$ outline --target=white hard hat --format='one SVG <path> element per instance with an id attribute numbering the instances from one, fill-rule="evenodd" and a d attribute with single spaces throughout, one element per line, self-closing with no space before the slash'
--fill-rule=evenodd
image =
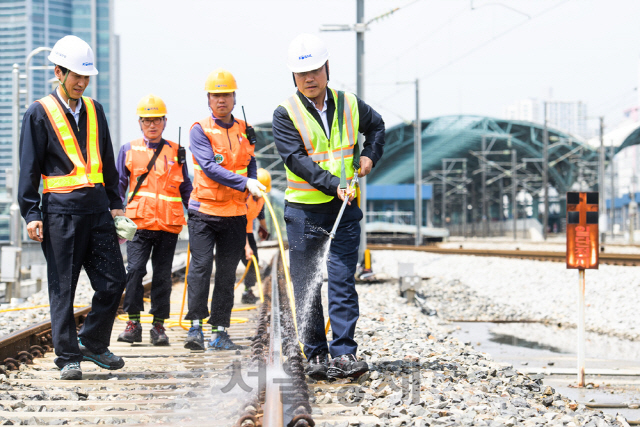
<path id="1" fill-rule="evenodd" d="M 97 75 L 98 71 L 95 67 L 95 61 L 93 51 L 89 44 L 76 36 L 68 35 L 57 41 L 48 57 L 49 60 L 55 64 L 63 67 L 80 75 L 87 76 Z"/>
<path id="2" fill-rule="evenodd" d="M 326 45 L 321 39 L 314 35 L 305 33 L 299 35 L 290 43 L 288 53 L 288 59 L 287 64 L 290 70 L 295 73 L 311 71 L 322 67 L 329 58 L 328 50 Z"/>

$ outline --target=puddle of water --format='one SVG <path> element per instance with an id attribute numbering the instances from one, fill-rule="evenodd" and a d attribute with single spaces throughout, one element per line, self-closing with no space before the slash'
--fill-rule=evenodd
<path id="1" fill-rule="evenodd" d="M 495 361 L 513 365 L 515 369 L 527 372 L 528 367 L 537 372 L 545 372 L 552 369 L 576 373 L 577 330 L 539 324 L 505 324 L 462 322 L 453 324 L 457 329 L 451 334 L 462 342 L 470 342 L 476 350 L 486 353 Z M 543 381 L 565 396 L 578 402 L 619 403 L 640 402 L 640 384 L 637 377 L 589 375 L 589 370 L 595 371 L 603 369 L 637 371 L 640 357 L 640 343 L 595 334 L 586 333 L 586 382 L 596 385 L 594 389 L 576 388 L 577 375 L 546 375 Z M 622 408 L 601 408 L 597 409 L 613 415 L 621 414 L 629 420 L 640 420 L 640 411 Z"/>
<path id="2" fill-rule="evenodd" d="M 504 344 L 518 347 L 522 347 L 526 348 L 535 349 L 547 350 L 554 353 L 566 353 L 568 352 L 560 348 L 549 345 L 543 344 L 536 341 L 532 341 L 525 339 L 519 338 L 512 335 L 501 334 L 492 332 L 490 332 L 492 337 L 491 336 L 490 341 L 500 344 Z"/>

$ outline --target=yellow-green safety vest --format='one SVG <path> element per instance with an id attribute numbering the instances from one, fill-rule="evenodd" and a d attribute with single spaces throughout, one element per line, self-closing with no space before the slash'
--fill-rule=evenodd
<path id="1" fill-rule="evenodd" d="M 92 187 L 97 183 L 103 184 L 102 163 L 99 151 L 97 117 L 95 106 L 92 99 L 88 97 L 82 97 L 87 113 L 87 162 L 82 158 L 78 142 L 68 120 L 59 103 L 53 95 L 49 95 L 37 101 L 42 104 L 51 124 L 64 151 L 75 167 L 70 174 L 61 176 L 48 176 L 42 175 L 44 187 L 43 192 L 68 193 L 78 188 L 87 187 Z"/>
<path id="2" fill-rule="evenodd" d="M 287 111 L 291 120 L 300 134 L 309 157 L 323 169 L 338 177 L 341 175 L 342 159 L 344 159 L 347 180 L 350 182 L 354 175 L 353 162 L 353 154 L 359 127 L 359 114 L 356 95 L 344 92 L 344 116 L 342 134 L 339 128 L 337 112 L 334 116 L 331 125 L 330 140 L 325 134 L 322 126 L 307 109 L 297 95 L 292 96 L 281 104 Z M 287 180 L 287 189 L 285 193 L 285 199 L 290 202 L 308 204 L 319 204 L 331 201 L 335 197 L 327 195 L 296 175 L 285 165 Z M 330 89 L 336 104 L 338 98 L 336 90 Z"/>

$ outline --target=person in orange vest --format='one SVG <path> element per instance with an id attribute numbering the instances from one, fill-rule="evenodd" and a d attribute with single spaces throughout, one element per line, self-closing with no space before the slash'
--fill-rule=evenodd
<path id="1" fill-rule="evenodd" d="M 246 240 L 247 210 L 246 200 L 248 193 L 259 198 L 266 187 L 256 180 L 256 163 L 254 155 L 254 145 L 247 139 L 245 122 L 234 117 L 232 112 L 236 102 L 237 81 L 230 72 L 223 69 L 215 69 L 206 79 L 205 88 L 211 114 L 193 125 L 190 131 L 190 149 L 193 155 L 194 165 L 193 191 L 189 202 L 188 219 L 191 259 L 187 280 L 189 310 L 186 316 L 192 323 L 184 343 L 185 348 L 202 351 L 205 347 L 202 321 L 209 316 L 207 304 L 211 280 L 214 245 L 216 249 L 216 270 L 209 323 L 212 327 L 212 335 L 208 345 L 210 349 L 227 350 L 242 348 L 232 341 L 227 331 L 234 302 L 235 272 L 242 255 Z"/>
<path id="2" fill-rule="evenodd" d="M 257 218 L 259 222 L 258 236 L 263 240 L 268 239 L 269 235 L 264 213 L 264 198 L 250 195 L 247 198 L 247 241 L 245 247 L 245 257 L 241 260 L 246 267 L 253 254 L 257 262 L 259 261 L 258 256 L 257 245 L 253 231 L 253 223 Z M 254 294 L 252 289 L 256 282 L 256 270 L 252 264 L 246 274 L 244 279 L 245 289 L 241 298 L 241 303 L 246 304 L 255 304 L 258 298 Z M 271 188 L 271 176 L 267 170 L 259 168 L 257 172 L 257 180 L 266 187 L 265 193 L 269 192 Z"/>
<path id="3" fill-rule="evenodd" d="M 125 271 L 114 222 L 115 216 L 124 216 L 121 199 L 117 193 L 118 175 L 115 165 L 113 148 L 104 110 L 101 104 L 83 94 L 90 81 L 90 77 L 98 74 L 92 48 L 79 37 L 68 35 L 56 42 L 48 58 L 55 66 L 55 76 L 61 83 L 51 94 L 33 103 L 24 114 L 20 139 L 20 175 L 18 187 L 18 199 L 29 237 L 33 240 L 41 243 L 46 260 L 53 346 L 56 354 L 55 364 L 61 369 L 60 378 L 64 380 L 82 380 L 81 360 L 90 361 L 105 369 L 121 369 L 125 361 L 109 351 L 110 337 L 116 313 L 125 285 Z M 77 332 L 73 306 L 77 282 L 83 266 L 94 290 L 91 310 L 79 332 Z M 42 198 L 39 192 L 41 181 L 43 185 Z"/>
<path id="4" fill-rule="evenodd" d="M 136 223 L 137 230 L 133 240 L 127 242 L 127 284 L 123 307 L 129 318 L 124 332 L 119 335 L 118 341 L 131 343 L 142 342 L 142 328 L 139 315 L 144 309 L 142 281 L 147 272 L 146 265 L 151 256 L 152 266 L 151 307 L 149 312 L 153 317 L 150 341 L 153 345 L 170 345 L 163 322 L 170 317 L 171 273 L 172 263 L 179 234 L 186 222 L 183 209 L 188 207 L 192 186 L 183 152 L 177 143 L 164 139 L 162 135 L 166 125 L 167 108 L 162 99 L 151 94 L 140 99 L 137 108 L 138 120 L 143 137 L 130 142 L 121 147 L 116 164 L 119 175 L 119 192 L 126 206 L 126 216 Z"/>

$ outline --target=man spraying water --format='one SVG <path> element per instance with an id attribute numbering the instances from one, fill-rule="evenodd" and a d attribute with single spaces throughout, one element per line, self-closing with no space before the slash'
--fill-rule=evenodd
<path id="1" fill-rule="evenodd" d="M 308 362 L 307 374 L 316 379 L 357 377 L 368 371 L 367 363 L 357 359 L 357 344 L 354 337 L 359 308 L 354 276 L 357 264 L 362 212 L 354 201 L 355 195 L 354 186 L 357 176 L 366 176 L 383 154 L 385 126 L 381 116 L 369 106 L 352 94 L 329 89 L 329 54 L 325 43 L 314 35 L 302 34 L 292 41 L 289 48 L 288 64 L 298 91 L 275 110 L 273 120 L 273 132 L 275 143 L 286 168 L 287 183 L 285 213 L 290 252 L 290 268 L 295 297 L 297 320 L 300 336 Z M 333 229 L 327 261 L 328 279 L 329 314 L 333 335 L 331 342 L 327 343 L 320 291 L 323 276 L 317 274 L 318 264 L 323 258 L 328 239 L 326 230 Z M 357 146 L 357 132 L 366 135 L 361 153 Z M 360 154 L 358 175 L 353 171 Z M 329 365 L 329 353 L 332 359 Z"/>

